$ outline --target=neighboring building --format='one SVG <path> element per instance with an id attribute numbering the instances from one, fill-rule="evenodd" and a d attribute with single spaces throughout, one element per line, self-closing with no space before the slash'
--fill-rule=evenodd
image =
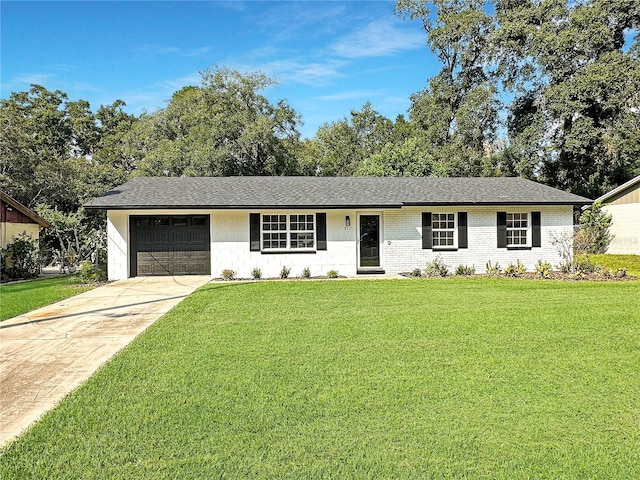
<path id="1" fill-rule="evenodd" d="M 616 254 L 633 254 L 640 255 L 640 175 L 600 197 L 595 202 L 603 203 L 603 210 L 612 215 L 612 222 L 610 233 L 614 236 L 607 250 L 607 253 Z"/>
<path id="2" fill-rule="evenodd" d="M 5 248 L 7 244 L 12 243 L 13 239 L 19 237 L 23 232 L 35 240 L 39 240 L 39 236 L 40 228 L 47 227 L 51 227 L 50 223 L 22 204 L 4 192 L 0 190 L 0 247 Z"/>
<path id="3" fill-rule="evenodd" d="M 341 274 L 409 272 L 440 256 L 452 269 L 461 264 L 475 267 L 478 272 L 483 272 L 487 261 L 498 262 L 504 267 L 519 260 L 531 271 L 539 259 L 557 265 L 562 261 L 551 240 L 556 236 L 573 233 L 573 208 L 590 204 L 590 200 L 521 178 L 274 177 L 156 177 L 133 179 L 86 204 L 86 208 L 107 210 L 108 273 L 111 280 L 144 275 L 195 274 L 219 276 L 224 269 L 234 269 L 240 277 L 250 278 L 252 268 L 260 268 L 264 277 L 277 277 L 283 265 L 291 268 L 291 276 L 298 276 L 307 267 L 314 277 L 335 269 Z"/>

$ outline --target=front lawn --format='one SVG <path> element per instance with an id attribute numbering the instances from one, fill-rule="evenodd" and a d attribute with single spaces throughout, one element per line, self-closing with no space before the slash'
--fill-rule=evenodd
<path id="1" fill-rule="evenodd" d="M 598 255 L 589 255 L 590 261 L 596 264 L 609 269 L 610 271 L 614 273 L 619 269 L 623 268 L 627 270 L 627 274 L 640 277 L 640 255 L 600 254 Z"/>
<path id="2" fill-rule="evenodd" d="M 640 478 L 640 282 L 572 282 L 453 278 L 433 280 L 221 283 L 205 285 L 171 311 L 5 451 L 0 459 L 0 478 L 491 478 L 506 479 L 561 478 L 618 479 Z"/>
<path id="3" fill-rule="evenodd" d="M 82 284 L 78 275 L 63 276 L 46 279 L 36 279 L 25 282 L 15 283 L 0 286 L 0 321 L 7 319 L 56 302 L 91 289 L 92 286 Z"/>

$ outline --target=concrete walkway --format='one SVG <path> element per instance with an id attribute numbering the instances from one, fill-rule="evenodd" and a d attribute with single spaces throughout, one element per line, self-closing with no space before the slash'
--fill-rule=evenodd
<path id="1" fill-rule="evenodd" d="M 0 447 L 11 440 L 58 403 L 61 399 L 89 378 L 97 369 L 160 317 L 197 288 L 211 280 L 208 276 L 134 278 L 115 282 L 20 316 L 0 322 Z"/>

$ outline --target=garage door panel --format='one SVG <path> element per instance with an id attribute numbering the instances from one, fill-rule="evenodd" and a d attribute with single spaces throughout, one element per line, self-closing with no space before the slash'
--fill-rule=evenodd
<path id="1" fill-rule="evenodd" d="M 193 274 L 210 275 L 210 246 L 209 217 L 202 215 L 190 216 L 131 217 L 132 258 L 131 265 L 132 275 L 136 276 L 165 275 L 186 275 Z"/>

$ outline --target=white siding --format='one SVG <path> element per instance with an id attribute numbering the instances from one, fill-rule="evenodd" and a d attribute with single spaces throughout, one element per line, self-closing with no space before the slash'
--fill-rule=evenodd
<path id="1" fill-rule="evenodd" d="M 128 263 L 128 243 L 129 239 L 128 220 L 129 216 L 128 212 L 120 211 L 107 211 L 107 246 L 108 268 L 108 280 L 116 280 L 128 278 L 129 274 Z"/>
<path id="2" fill-rule="evenodd" d="M 325 275 L 330 270 L 336 270 L 342 275 L 356 275 L 358 259 L 358 215 L 379 213 L 381 217 L 381 267 L 388 273 L 408 272 L 418 267 L 422 268 L 439 254 L 452 271 L 460 264 L 475 266 L 477 273 L 484 273 L 486 261 L 499 262 L 503 268 L 519 260 L 531 271 L 539 259 L 557 266 L 561 261 L 551 241 L 554 236 L 572 232 L 572 206 L 532 207 L 410 207 L 382 211 L 368 210 L 313 210 L 306 213 L 327 212 L 327 250 L 310 253 L 273 253 L 253 252 L 249 251 L 249 213 L 283 213 L 279 211 L 224 210 L 220 211 L 183 210 L 109 211 L 107 218 L 109 279 L 114 280 L 129 277 L 129 215 L 176 214 L 211 214 L 211 271 L 213 277 L 220 277 L 223 269 L 233 269 L 240 278 L 250 278 L 252 269 L 256 267 L 261 268 L 263 277 L 277 277 L 284 265 L 291 268 L 290 277 L 300 276 L 304 268 L 310 268 L 312 276 Z M 422 212 L 460 212 L 468 212 L 468 248 L 444 252 L 422 249 L 421 224 Z M 541 211 L 542 246 L 526 250 L 497 249 L 496 211 L 519 212 Z M 350 228 L 344 227 L 347 214 L 352 222 Z"/>
<path id="3" fill-rule="evenodd" d="M 613 204 L 604 206 L 602 209 L 612 215 L 612 223 L 610 231 L 614 236 L 608 248 L 607 253 L 614 254 L 633 254 L 640 255 L 640 203 L 628 203 L 624 204 Z"/>

